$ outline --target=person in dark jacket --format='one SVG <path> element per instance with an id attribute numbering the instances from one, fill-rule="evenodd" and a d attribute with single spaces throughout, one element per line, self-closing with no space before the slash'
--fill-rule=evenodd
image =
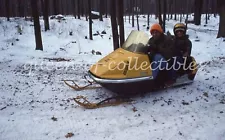
<path id="1" fill-rule="evenodd" d="M 189 41 L 189 36 L 186 34 L 187 28 L 185 24 L 181 23 L 177 23 L 174 27 L 173 32 L 174 30 L 174 36 L 172 36 L 172 37 L 174 41 L 174 46 L 175 52 L 174 50 L 174 55 L 173 59 L 175 59 L 176 60 L 172 63 L 175 64 L 175 67 L 177 71 L 180 67 L 181 69 L 180 64 L 187 66 L 186 65 L 185 63 L 191 61 L 190 58 L 192 48 L 192 44 L 190 40 Z"/>
<path id="2" fill-rule="evenodd" d="M 186 57 L 191 55 L 192 44 L 190 40 L 189 41 L 189 37 L 190 36 L 186 35 L 186 31 L 187 29 L 185 24 L 181 23 L 177 23 L 174 27 L 173 32 L 174 30 L 174 38 L 173 36 L 174 42 L 175 52 L 175 56 L 184 57 Z"/>
<path id="3" fill-rule="evenodd" d="M 160 25 L 158 24 L 154 24 L 151 26 L 150 33 L 152 36 L 149 40 L 148 44 L 149 44 L 150 48 L 149 46 L 150 52 L 151 52 L 155 54 L 160 54 L 167 60 L 171 59 L 173 57 L 174 51 L 174 47 L 173 40 L 164 34 L 162 29 Z"/>
<path id="4" fill-rule="evenodd" d="M 174 53 L 174 46 L 172 38 L 170 38 L 164 34 L 164 33 L 161 26 L 158 24 L 154 24 L 151 26 L 150 33 L 153 36 L 149 39 L 148 46 L 149 44 L 150 58 L 153 62 L 151 65 L 152 67 L 153 77 L 155 78 L 158 76 L 159 70 L 168 70 L 165 68 L 168 68 L 168 61 L 173 57 Z M 168 74 L 168 76 L 170 80 L 170 81 L 174 81 L 169 69 Z"/>

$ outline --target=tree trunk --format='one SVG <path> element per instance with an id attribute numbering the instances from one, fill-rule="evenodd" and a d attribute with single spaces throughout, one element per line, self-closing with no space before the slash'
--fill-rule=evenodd
<path id="1" fill-rule="evenodd" d="M 43 9 L 43 14 L 45 29 L 45 31 L 50 30 L 49 21 L 49 13 L 48 9 L 49 5 L 49 0 L 41 0 L 42 5 Z"/>
<path id="2" fill-rule="evenodd" d="M 136 16 L 137 18 L 137 30 L 139 31 L 140 30 L 139 21 L 139 17 L 138 12 Z"/>
<path id="3" fill-rule="evenodd" d="M 180 14 L 180 22 L 182 22 L 182 14 Z"/>
<path id="4" fill-rule="evenodd" d="M 175 15 L 174 20 L 177 20 L 177 11 L 176 10 L 177 6 L 177 2 L 178 1 L 174 0 L 174 11 Z"/>
<path id="5" fill-rule="evenodd" d="M 208 19 L 209 13 L 208 15 L 209 10 L 208 12 L 209 4 L 209 0 L 206 0 L 206 13 L 205 24 L 208 24 Z"/>
<path id="6" fill-rule="evenodd" d="M 187 28 L 188 20 L 188 12 L 186 15 L 185 24 L 186 22 L 186 26 Z"/>
<path id="7" fill-rule="evenodd" d="M 11 20 L 10 19 L 10 1 L 12 0 L 6 0 L 5 3 L 6 13 L 7 21 Z"/>
<path id="8" fill-rule="evenodd" d="M 190 4 L 189 0 L 187 3 L 186 16 L 185 20 L 186 26 L 187 28 L 188 20 L 188 16 Z"/>
<path id="9" fill-rule="evenodd" d="M 195 0 L 195 6 L 194 21 L 195 25 L 200 25 L 201 23 L 201 17 L 203 4 L 203 0 Z"/>
<path id="10" fill-rule="evenodd" d="M 141 11 L 140 11 L 143 16 L 144 12 L 144 7 L 143 0 L 141 0 L 140 3 L 141 7 L 140 5 L 141 9 Z"/>
<path id="11" fill-rule="evenodd" d="M 53 14 L 55 15 L 58 15 L 59 13 L 59 4 L 58 0 L 53 0 L 53 9 L 54 7 L 53 12 L 54 10 Z"/>
<path id="12" fill-rule="evenodd" d="M 75 0 L 71 0 L 72 10 L 75 20 L 76 18 L 77 13 L 76 10 L 77 10 Z"/>
<path id="13" fill-rule="evenodd" d="M 161 13 L 161 0 L 156 0 L 158 1 L 157 5 L 158 3 L 157 8 L 158 6 L 158 12 L 159 24 L 162 26 L 163 23 Z"/>
<path id="14" fill-rule="evenodd" d="M 120 37 L 120 46 L 122 46 L 124 42 L 125 38 L 124 40 L 124 18 L 123 20 L 124 12 L 124 6 L 123 2 L 125 1 L 122 0 L 117 0 L 118 13 L 118 17 L 119 29 L 120 33 L 119 31 Z"/>
<path id="15" fill-rule="evenodd" d="M 169 3 L 170 16 L 170 19 L 174 18 L 173 17 L 172 4 L 173 6 L 173 0 L 170 0 Z"/>
<path id="16" fill-rule="evenodd" d="M 166 0 L 163 0 L 163 30 L 165 33 L 166 28 L 165 30 L 166 19 L 167 5 L 167 4 Z"/>
<path id="17" fill-rule="evenodd" d="M 127 4 L 128 8 L 127 12 L 129 17 L 128 16 L 129 20 L 128 18 L 129 21 L 129 25 L 130 23 L 131 11 L 132 7 L 131 9 L 131 5 L 130 1 L 127 0 Z"/>
<path id="18" fill-rule="evenodd" d="M 24 17 L 24 7 L 21 0 L 18 0 L 18 7 L 19 17 Z"/>
<path id="19" fill-rule="evenodd" d="M 86 1 L 82 0 L 81 1 L 79 0 L 80 2 L 80 6 L 77 8 L 80 8 L 80 15 L 82 16 L 86 16 L 84 15 L 88 14 L 88 10 L 86 10 L 83 8 L 85 4 L 85 2 L 89 1 L 88 0 L 84 0 Z M 82 7 L 82 8 L 81 9 L 81 7 Z"/>
<path id="20" fill-rule="evenodd" d="M 116 10 L 115 12 L 116 6 L 116 2 L 115 0 L 111 0 L 110 3 L 110 7 L 111 21 L 112 31 L 113 39 L 113 43 L 114 49 L 115 51 L 118 47 L 119 48 L 118 32 L 116 17 Z"/>
<path id="21" fill-rule="evenodd" d="M 148 12 L 147 19 L 147 31 L 150 27 L 150 14 Z"/>
<path id="22" fill-rule="evenodd" d="M 25 20 L 27 20 L 27 16 L 31 16 L 28 14 L 28 0 L 24 0 L 24 12 Z"/>
<path id="23" fill-rule="evenodd" d="M 65 15 L 64 8 L 64 0 L 59 0 L 60 5 L 59 3 L 60 7 L 61 12 L 59 12 L 63 15 Z"/>
<path id="24" fill-rule="evenodd" d="M 88 0 L 88 5 L 89 19 L 89 39 L 92 40 L 93 40 L 92 29 L 92 18 L 91 11 L 92 11 L 91 8 L 92 10 L 91 3 L 92 0 Z"/>
<path id="25" fill-rule="evenodd" d="M 217 38 L 224 37 L 225 37 L 225 1 L 223 0 L 217 0 L 219 14 L 220 16 L 219 29 L 218 33 Z"/>
<path id="26" fill-rule="evenodd" d="M 72 14 L 71 9 L 71 3 L 68 3 L 71 1 L 67 0 L 65 2 L 66 4 L 65 5 L 69 7 L 65 8 L 65 14 L 67 15 L 71 15 Z"/>
<path id="27" fill-rule="evenodd" d="M 100 0 L 100 19 L 98 20 L 103 21 L 104 8 L 105 4 L 105 0 Z"/>
<path id="28" fill-rule="evenodd" d="M 36 50 L 43 50 L 43 48 L 41 34 L 40 24 L 39 17 L 37 2 L 36 0 L 29 0 L 31 1 L 32 13 L 34 20 L 34 26 L 35 34 L 36 46 Z"/>
<path id="29" fill-rule="evenodd" d="M 89 12 L 88 5 L 88 1 L 86 1 L 88 0 L 84 1 L 84 8 L 82 8 L 83 10 L 81 11 L 84 11 L 85 15 L 86 21 L 88 21 Z M 83 5 L 83 2 L 82 3 Z M 82 15 L 82 14 L 81 13 L 81 15 Z"/>
<path id="30" fill-rule="evenodd" d="M 158 17 L 158 10 L 159 12 L 158 7 L 158 2 L 160 1 L 156 0 L 155 1 L 155 7 L 154 5 L 155 9 L 155 19 L 159 18 Z"/>
<path id="31" fill-rule="evenodd" d="M 11 13 L 12 14 L 11 17 L 17 17 L 17 14 L 16 5 L 15 1 L 11 1 L 10 5 L 11 3 L 11 8 L 10 9 L 12 10 Z"/>
<path id="32" fill-rule="evenodd" d="M 81 11 L 81 5 L 80 0 L 77 0 L 77 9 L 78 19 L 80 19 Z"/>
<path id="33" fill-rule="evenodd" d="M 150 24 L 150 10 L 148 10 L 147 23 L 147 30 L 149 30 L 150 26 L 149 28 Z M 148 4 L 151 8 L 151 0 L 148 0 Z"/>
<path id="34" fill-rule="evenodd" d="M 137 25 L 138 32 L 140 30 L 139 25 L 139 16 L 138 12 L 139 14 L 139 9 L 138 5 L 137 0 L 135 0 L 135 5 L 136 9 L 135 7 L 136 11 L 135 9 L 136 13 Z"/>
<path id="35" fill-rule="evenodd" d="M 132 27 L 134 27 L 134 7 L 135 9 L 134 5 L 135 7 L 134 2 L 136 0 L 131 0 L 131 4 L 132 12 Z"/>
<path id="36" fill-rule="evenodd" d="M 105 0 L 105 16 L 107 19 L 108 15 L 108 0 Z"/>
<path id="37" fill-rule="evenodd" d="M 217 5 L 218 1 L 219 0 L 214 0 L 213 5 L 214 5 L 213 8 L 213 13 L 215 18 L 218 16 L 216 15 L 218 12 L 218 3 Z"/>

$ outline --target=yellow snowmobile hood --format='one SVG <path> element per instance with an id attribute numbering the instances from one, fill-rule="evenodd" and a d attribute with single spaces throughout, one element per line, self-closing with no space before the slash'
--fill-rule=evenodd
<path id="1" fill-rule="evenodd" d="M 125 42 L 122 47 L 116 50 L 108 55 L 102 59 L 96 64 L 91 67 L 90 72 L 95 76 L 99 78 L 106 79 L 130 79 L 144 77 L 151 77 L 152 75 L 151 69 L 150 66 L 149 58 L 146 52 L 147 48 L 148 49 L 147 45 L 149 38 L 149 37 L 145 32 L 141 31 L 132 31 Z"/>
<path id="2" fill-rule="evenodd" d="M 100 78 L 107 79 L 115 79 L 134 78 L 143 77 L 152 76 L 149 59 L 148 55 L 144 54 L 140 54 L 131 52 L 126 50 L 122 48 L 119 48 L 107 56 L 102 59 L 97 63 L 91 67 L 90 72 L 94 75 Z"/>

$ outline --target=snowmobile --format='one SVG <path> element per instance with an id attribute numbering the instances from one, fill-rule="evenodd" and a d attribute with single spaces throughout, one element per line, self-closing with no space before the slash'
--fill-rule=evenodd
<path id="1" fill-rule="evenodd" d="M 159 71 L 158 75 L 154 77 L 153 74 L 153 69 L 150 67 L 153 62 L 149 50 L 148 42 L 149 38 L 148 34 L 142 31 L 138 31 L 134 30 L 130 34 L 122 46 L 103 58 L 95 64 L 91 66 L 88 72 L 88 76 L 84 78 L 88 77 L 93 81 L 87 80 L 89 84 L 82 87 L 78 86 L 75 82 L 71 80 L 74 84 L 74 85 L 69 84 L 67 79 L 64 81 L 67 85 L 76 90 L 82 90 L 87 89 L 100 88 L 92 85 L 99 85 L 104 88 L 112 92 L 117 94 L 118 96 L 114 98 L 109 98 L 108 100 L 104 100 L 98 103 L 90 103 L 84 96 L 79 96 L 74 99 L 76 103 L 87 108 L 95 108 L 106 105 L 105 101 L 106 102 L 115 99 L 118 104 L 124 101 L 118 100 L 118 97 L 128 97 L 142 93 L 150 92 L 156 90 L 162 89 L 170 87 L 179 86 L 192 83 L 194 79 L 197 72 L 197 63 L 193 57 L 188 57 L 184 66 L 177 70 L 178 77 L 176 80 L 176 82 L 168 86 L 165 85 L 168 79 L 168 70 L 163 70 Z M 83 99 L 83 102 L 79 101 Z M 112 104 L 117 104 L 115 102 Z"/>

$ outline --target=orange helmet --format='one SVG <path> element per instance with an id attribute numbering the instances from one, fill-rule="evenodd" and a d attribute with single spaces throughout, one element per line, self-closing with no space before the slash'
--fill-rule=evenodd
<path id="1" fill-rule="evenodd" d="M 151 27 L 150 31 L 151 35 L 153 30 L 154 31 L 155 30 L 161 32 L 159 33 L 163 33 L 163 30 L 160 24 L 156 23 L 157 24 L 153 24 Z"/>

